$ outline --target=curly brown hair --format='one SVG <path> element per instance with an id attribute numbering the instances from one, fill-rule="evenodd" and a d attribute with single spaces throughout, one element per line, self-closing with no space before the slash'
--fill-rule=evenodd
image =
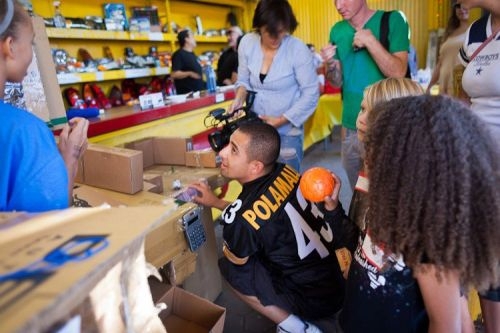
<path id="1" fill-rule="evenodd" d="M 500 227 L 500 173 L 499 150 L 481 121 L 464 105 L 448 97 L 423 95 L 400 98 L 376 105 L 368 120 L 371 125 L 367 133 L 366 152 L 366 163 L 370 180 L 368 221 L 370 233 L 375 241 L 385 245 L 390 251 L 403 255 L 408 266 L 417 269 L 424 263 L 435 264 L 442 273 L 453 269 L 459 273 L 464 286 L 471 285 L 480 290 L 499 283 Z"/>

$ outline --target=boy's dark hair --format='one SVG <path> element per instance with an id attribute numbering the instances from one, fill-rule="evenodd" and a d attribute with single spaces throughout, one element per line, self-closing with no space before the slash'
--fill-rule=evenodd
<path id="1" fill-rule="evenodd" d="M 250 138 L 249 144 L 247 152 L 249 160 L 257 160 L 261 162 L 266 166 L 272 165 L 277 161 L 279 157 L 281 141 L 280 140 L 280 136 L 277 130 L 271 125 L 261 122 L 254 122 L 250 121 L 240 125 L 238 129 L 241 132 L 249 136 Z"/>
<path id="2" fill-rule="evenodd" d="M 190 30 L 181 30 L 177 35 L 177 39 L 181 48 L 184 47 L 184 46 L 186 42 L 186 38 L 188 38 Z"/>
<path id="3" fill-rule="evenodd" d="M 257 30 L 262 27 L 266 26 L 267 32 L 273 37 L 277 37 L 281 29 L 283 28 L 291 34 L 296 30 L 298 23 L 291 7 L 287 0 L 260 0 L 256 7 L 253 18 L 253 28 Z"/>
<path id="4" fill-rule="evenodd" d="M 422 263 L 434 264 L 441 270 L 457 270 L 464 286 L 472 285 L 478 288 L 485 288 L 500 281 L 498 255 L 500 251 L 500 173 L 499 150 L 484 124 L 467 107 L 449 97 L 424 95 L 394 99 L 385 103 L 377 104 L 368 116 L 369 128 L 366 145 L 366 162 L 370 186 L 369 193 L 368 228 L 374 241 L 385 246 L 387 250 L 404 256 L 405 263 L 412 268 L 419 268 Z"/>

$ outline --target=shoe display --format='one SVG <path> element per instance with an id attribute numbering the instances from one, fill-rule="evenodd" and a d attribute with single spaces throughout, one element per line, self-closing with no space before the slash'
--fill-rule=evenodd
<path id="1" fill-rule="evenodd" d="M 124 79 L 121 84 L 121 88 L 123 100 L 126 103 L 131 100 L 137 98 L 138 98 L 136 82 L 132 79 Z"/>
<path id="2" fill-rule="evenodd" d="M 153 77 L 150 81 L 148 90 L 153 93 L 160 92 L 166 93 L 165 92 L 165 86 L 164 82 L 161 78 L 157 77 Z"/>
<path id="3" fill-rule="evenodd" d="M 87 107 L 98 107 L 98 105 L 91 88 L 91 86 L 88 82 L 87 84 L 84 84 L 82 93 L 84 102 Z"/>
<path id="4" fill-rule="evenodd" d="M 73 107 L 77 105 L 77 101 L 81 99 L 76 89 L 72 87 L 70 87 L 64 90 L 64 95 L 69 105 L 69 106 Z"/>
<path id="5" fill-rule="evenodd" d="M 96 100 L 99 107 L 104 109 L 108 109 L 112 107 L 110 102 L 108 98 L 105 95 L 100 87 L 96 84 L 93 84 L 90 86 L 94 97 Z"/>
<path id="6" fill-rule="evenodd" d="M 109 96 L 109 100 L 111 104 L 113 107 L 125 105 L 124 104 L 122 93 L 118 86 L 114 85 L 111 89 Z"/>

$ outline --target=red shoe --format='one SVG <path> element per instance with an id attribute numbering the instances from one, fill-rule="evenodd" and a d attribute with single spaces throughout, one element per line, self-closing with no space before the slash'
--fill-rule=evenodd
<path id="1" fill-rule="evenodd" d="M 111 89 L 109 97 L 110 102 L 113 107 L 117 106 L 121 106 L 125 104 L 124 103 L 122 93 L 119 88 L 115 85 L 111 88 Z"/>
<path id="2" fill-rule="evenodd" d="M 64 94 L 70 107 L 74 107 L 77 103 L 78 100 L 80 100 L 80 97 L 77 90 L 75 88 L 71 87 L 66 89 L 65 88 Z"/>
<path id="3" fill-rule="evenodd" d="M 108 109 L 112 107 L 110 102 L 103 92 L 101 88 L 96 84 L 91 84 L 91 89 L 96 100 L 100 108 Z"/>
<path id="4" fill-rule="evenodd" d="M 129 101 L 134 98 L 138 97 L 137 91 L 137 87 L 135 81 L 132 79 L 126 79 L 122 81 L 121 86 L 123 100 L 125 103 Z"/>
<path id="5" fill-rule="evenodd" d="M 99 107 L 92 91 L 90 84 L 86 83 L 88 84 L 84 84 L 83 89 L 83 98 L 87 107 L 92 107 L 96 108 Z"/>
<path id="6" fill-rule="evenodd" d="M 163 81 L 158 77 L 154 77 L 149 84 L 149 86 L 148 90 L 149 90 L 153 93 L 161 92 L 165 93 L 165 86 Z"/>

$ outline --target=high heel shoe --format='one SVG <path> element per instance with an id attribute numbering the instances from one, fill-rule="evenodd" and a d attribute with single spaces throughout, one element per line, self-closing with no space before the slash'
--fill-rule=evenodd
<path id="1" fill-rule="evenodd" d="M 92 91 L 90 84 L 86 83 L 88 84 L 84 84 L 83 89 L 83 98 L 86 105 L 88 107 L 98 108 L 99 107 L 97 102 Z"/>
<path id="2" fill-rule="evenodd" d="M 92 84 L 91 87 L 94 97 L 97 101 L 97 105 L 98 104 L 100 108 L 108 109 L 112 107 L 110 102 L 103 92 L 101 88 L 96 84 Z"/>
<path id="3" fill-rule="evenodd" d="M 70 87 L 64 90 L 64 94 L 68 103 L 70 107 L 73 107 L 77 105 L 77 101 L 81 99 L 76 89 L 72 87 Z"/>
<path id="4" fill-rule="evenodd" d="M 115 85 L 111 88 L 111 90 L 109 96 L 109 100 L 112 106 L 114 107 L 118 106 L 122 106 L 124 104 L 123 100 L 122 93 L 119 88 Z"/>

